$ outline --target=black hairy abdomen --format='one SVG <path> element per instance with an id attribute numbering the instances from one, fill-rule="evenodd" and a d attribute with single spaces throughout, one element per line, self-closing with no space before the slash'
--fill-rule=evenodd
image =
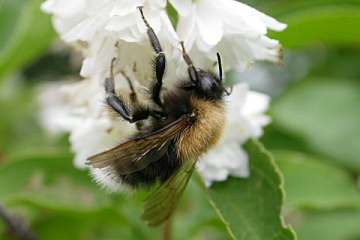
<path id="1" fill-rule="evenodd" d="M 161 157 L 143 169 L 139 171 L 129 174 L 124 175 L 120 175 L 122 182 L 132 187 L 147 187 L 159 182 L 161 183 L 164 182 L 175 173 L 176 170 L 180 167 L 181 163 L 178 159 L 174 139 L 168 146 L 166 153 Z M 168 92 L 163 98 L 164 107 L 164 111 L 167 115 L 167 119 L 163 121 L 155 120 L 153 122 L 150 129 L 148 129 L 143 132 L 139 132 L 136 136 L 138 138 L 142 136 L 142 135 L 146 135 L 154 131 L 158 130 L 174 121 L 183 115 L 189 113 L 191 110 L 189 102 L 191 95 L 187 92 L 186 92 L 179 89 L 175 92 Z"/>
<path id="2" fill-rule="evenodd" d="M 129 174 L 124 175 L 120 175 L 123 182 L 128 185 L 135 188 L 140 187 L 147 187 L 152 185 L 158 182 L 165 182 L 168 178 L 174 174 L 176 170 L 180 167 L 180 162 L 177 158 L 176 150 L 175 147 L 175 143 L 171 143 L 166 152 L 160 159 L 152 163 L 143 169 L 139 171 Z"/>

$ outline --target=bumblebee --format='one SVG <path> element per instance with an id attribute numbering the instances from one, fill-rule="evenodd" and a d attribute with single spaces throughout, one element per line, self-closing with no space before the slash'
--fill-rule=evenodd
<path id="1" fill-rule="evenodd" d="M 158 225 L 167 219 L 172 213 L 178 199 L 184 190 L 192 174 L 196 162 L 202 154 L 218 142 L 223 132 L 225 121 L 224 96 L 228 93 L 223 85 L 222 76 L 221 57 L 217 54 L 219 70 L 219 77 L 212 73 L 195 67 L 182 42 L 181 43 L 183 59 L 187 65 L 188 79 L 177 84 L 173 90 L 162 93 L 163 78 L 166 66 L 166 58 L 156 34 L 146 19 L 141 6 L 139 9 L 140 13 L 147 30 L 147 34 L 153 49 L 156 55 L 154 59 L 154 78 L 150 94 L 156 108 L 152 109 L 136 106 L 132 112 L 119 95 L 115 94 L 114 79 L 113 75 L 105 80 L 106 103 L 125 120 L 132 124 L 144 120 L 149 120 L 151 124 L 145 127 L 138 127 L 138 132 L 127 141 L 109 150 L 90 157 L 87 163 L 94 168 L 109 169 L 119 177 L 123 183 L 133 188 L 146 187 L 158 185 L 150 195 L 147 200 L 143 217 L 150 225 Z M 129 81 L 132 99 L 136 99 L 136 92 Z"/>

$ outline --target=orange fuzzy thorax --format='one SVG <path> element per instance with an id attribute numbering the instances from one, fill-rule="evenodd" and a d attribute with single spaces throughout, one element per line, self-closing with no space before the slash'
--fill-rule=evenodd
<path id="1" fill-rule="evenodd" d="M 225 123 L 225 112 L 224 103 L 221 101 L 211 101 L 192 97 L 190 100 L 191 107 L 194 114 L 194 122 L 184 131 L 180 135 L 176 143 L 177 147 L 178 156 L 182 161 L 191 160 L 197 160 L 200 156 L 217 143 L 222 135 L 224 129 Z"/>

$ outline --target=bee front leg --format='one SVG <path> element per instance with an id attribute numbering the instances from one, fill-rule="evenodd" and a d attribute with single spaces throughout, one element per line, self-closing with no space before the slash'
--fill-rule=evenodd
<path id="1" fill-rule="evenodd" d="M 182 40 L 180 43 L 182 48 L 182 52 L 183 58 L 188 67 L 188 74 L 190 79 L 192 83 L 196 84 L 199 80 L 199 78 L 195 67 L 190 57 L 186 51 L 185 48 L 184 42 Z"/>
<path id="2" fill-rule="evenodd" d="M 162 108 L 163 106 L 160 95 L 161 95 L 161 91 L 163 82 L 163 77 L 165 72 L 166 64 L 166 58 L 161 46 L 160 42 L 153 29 L 148 22 L 145 17 L 142 9 L 143 7 L 141 6 L 139 7 L 138 7 L 141 14 L 143 20 L 147 28 L 147 34 L 149 38 L 152 47 L 156 54 L 156 56 L 154 60 L 154 67 L 155 73 L 154 73 L 156 80 L 152 87 L 152 99 L 156 104 Z"/>

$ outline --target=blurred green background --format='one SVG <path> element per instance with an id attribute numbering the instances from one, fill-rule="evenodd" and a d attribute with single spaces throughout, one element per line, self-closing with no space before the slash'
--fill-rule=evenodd
<path id="1" fill-rule="evenodd" d="M 360 193 L 359 189 L 360 157 L 360 0 L 246 0 L 245 2 L 288 24 L 288 29 L 281 33 L 271 33 L 272 37 L 280 40 L 284 47 L 285 57 L 283 67 L 261 62 L 253 70 L 237 75 L 239 81 L 247 81 L 256 90 L 265 92 L 273 96 L 269 112 L 273 121 L 265 130 L 265 134 L 261 140 L 265 146 L 273 155 L 284 177 L 285 201 L 282 212 L 286 222 L 291 224 L 297 234 L 298 239 L 309 240 L 319 239 L 334 240 L 360 240 Z M 49 18 L 39 10 L 41 0 L 0 0 L 0 202 L 12 212 L 24 218 L 40 239 L 159 239 L 160 229 L 149 229 L 140 221 L 141 209 L 144 193 L 130 194 L 107 194 L 92 182 L 87 172 L 74 169 L 67 136 L 49 137 L 41 128 L 38 121 L 38 88 L 41 83 L 63 79 L 78 74 L 79 69 L 71 63 L 73 57 L 70 51 L 60 48 Z M 196 183 L 191 181 L 174 221 L 174 239 L 229 239 L 225 225 L 221 222 Z M 9 239 L 4 225 L 0 220 L 0 239 Z M 265 230 L 267 222 L 252 226 L 255 232 Z M 238 238 L 269 240 L 250 236 Z M 238 186 L 239 195 L 244 188 Z"/>

